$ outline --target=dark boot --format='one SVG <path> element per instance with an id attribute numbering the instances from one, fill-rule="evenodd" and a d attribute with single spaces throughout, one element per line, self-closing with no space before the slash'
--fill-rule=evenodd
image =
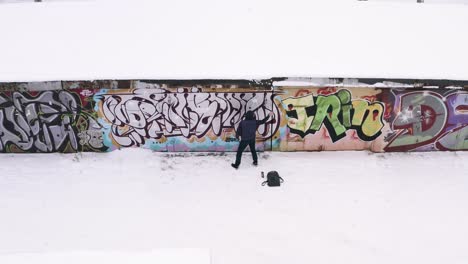
<path id="1" fill-rule="evenodd" d="M 231 166 L 236 169 L 238 169 L 239 165 L 237 165 L 233 163 L 232 162 Z"/>
<path id="2" fill-rule="evenodd" d="M 253 165 L 256 166 L 258 165 L 258 158 L 255 148 L 255 140 L 251 140 L 250 142 L 249 140 L 249 145 L 253 160 Z"/>

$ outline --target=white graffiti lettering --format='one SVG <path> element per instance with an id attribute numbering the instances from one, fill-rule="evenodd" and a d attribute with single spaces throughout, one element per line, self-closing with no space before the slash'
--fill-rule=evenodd
<path id="1" fill-rule="evenodd" d="M 278 130 L 280 112 L 273 100 L 273 93 L 269 92 L 246 93 L 238 92 L 203 92 L 196 88 L 179 88 L 175 93 L 159 88 L 154 89 L 138 89 L 127 92 L 117 92 L 101 95 L 101 101 L 98 105 L 106 121 L 110 123 L 112 138 L 121 146 L 143 145 L 146 139 L 159 139 L 164 136 L 180 136 L 188 138 L 192 136 L 203 137 L 210 131 L 219 136 L 225 128 L 236 128 L 246 111 L 253 111 L 259 120 L 273 112 L 274 118 L 257 129 L 262 139 L 269 139 Z"/>
<path id="2" fill-rule="evenodd" d="M 13 145 L 23 151 L 34 152 L 48 152 L 63 151 L 68 144 L 74 151 L 78 148 L 76 133 L 76 128 L 72 125 L 79 114 L 80 108 L 77 98 L 70 93 L 65 91 L 46 91 L 41 93 L 36 97 L 32 97 L 27 94 L 18 92 L 13 92 L 11 98 L 3 94 L 0 94 L 0 152 L 9 152 L 5 147 Z"/>

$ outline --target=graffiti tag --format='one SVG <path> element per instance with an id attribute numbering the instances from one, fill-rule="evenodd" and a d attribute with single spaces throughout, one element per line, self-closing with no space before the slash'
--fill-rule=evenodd
<path id="1" fill-rule="evenodd" d="M 346 136 L 346 130 L 351 129 L 356 130 L 358 136 L 361 140 L 368 141 L 374 140 L 379 136 L 384 125 L 382 118 L 384 111 L 384 105 L 379 102 L 370 102 L 366 100 L 351 100 L 351 93 L 347 90 L 343 89 L 333 94 L 313 96 L 311 94 L 296 98 L 287 98 L 282 101 L 287 108 L 288 124 L 290 131 L 303 137 L 309 133 L 313 134 L 321 129 L 324 124 L 329 133 L 331 140 L 335 142 Z"/>
<path id="2" fill-rule="evenodd" d="M 258 132 L 262 139 L 269 139 L 278 129 L 280 112 L 273 100 L 273 93 L 269 92 L 248 93 L 236 92 L 218 92 L 214 93 L 202 92 L 197 88 L 188 89 L 180 88 L 177 92 L 173 93 L 164 89 L 156 88 L 154 89 L 138 89 L 128 92 L 122 92 L 103 94 L 98 97 L 100 110 L 106 122 L 111 124 L 110 132 L 113 139 L 120 146 L 144 145 L 146 139 L 159 139 L 164 136 L 181 136 L 187 138 L 194 136 L 201 138 L 211 131 L 215 136 L 220 136 L 223 130 L 227 128 L 236 128 L 246 111 L 253 111 L 259 119 L 266 117 L 271 112 L 276 117 L 258 128 Z"/>
<path id="3" fill-rule="evenodd" d="M 73 94 L 66 91 L 47 91 L 39 93 L 36 97 L 24 93 L 14 92 L 10 97 L 0 93 L 0 152 L 9 152 L 8 147 L 13 145 L 23 151 L 34 152 L 47 152 L 64 151 L 67 146 L 76 152 L 78 145 L 76 135 L 77 131 L 73 124 L 80 112 L 80 106 L 79 99 Z"/>
<path id="4" fill-rule="evenodd" d="M 399 131 L 396 135 L 392 137 L 388 144 L 384 149 L 386 151 L 406 151 L 429 145 L 440 150 L 468 150 L 468 93 L 464 92 L 459 92 L 451 94 L 445 97 L 437 93 L 428 91 L 419 91 L 395 95 L 397 105 L 399 101 L 399 112 L 395 118 L 392 125 L 394 130 Z"/>

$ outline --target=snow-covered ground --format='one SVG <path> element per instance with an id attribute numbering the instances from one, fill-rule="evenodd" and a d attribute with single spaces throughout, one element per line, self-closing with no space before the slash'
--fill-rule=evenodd
<path id="1" fill-rule="evenodd" d="M 32 264 L 55 264 L 50 260 L 65 259 L 67 264 L 142 264 L 150 258 L 172 253 L 197 255 L 203 260 L 206 251 L 213 264 L 355 263 L 359 264 L 468 263 L 468 153 L 443 152 L 374 154 L 366 152 L 262 153 L 259 167 L 253 167 L 247 154 L 239 171 L 231 169 L 233 154 L 192 154 L 156 153 L 141 149 L 128 149 L 109 153 L 0 155 L 0 264 Z M 468 9 L 467 5 L 443 5 L 330 1 L 300 1 L 238 0 L 229 3 L 211 0 L 189 1 L 83 1 L 0 5 L 0 81 L 24 81 L 80 79 L 146 79 L 312 77 L 468 79 L 466 68 Z M 277 169 L 287 182 L 280 188 L 261 187 L 260 173 Z"/>
<path id="2" fill-rule="evenodd" d="M 249 155 L 245 155 L 240 169 L 236 171 L 229 166 L 234 153 L 220 154 L 157 153 L 141 149 L 127 149 L 109 153 L 0 155 L 0 264 L 12 264 L 5 260 L 25 259 L 25 255 L 35 254 L 41 256 L 77 254 L 73 252 L 89 252 L 100 255 L 113 252 L 107 259 L 121 260 L 122 254 L 139 256 L 162 249 L 180 250 L 188 248 L 206 250 L 214 264 L 355 263 L 360 264 L 393 263 L 468 263 L 468 164 L 468 153 L 447 152 L 374 154 L 366 152 L 262 153 L 259 167 L 252 167 Z M 261 171 L 277 170 L 285 179 L 285 184 L 279 188 L 262 187 L 260 175 Z M 37 256 L 35 263 L 45 264 L 41 259 Z M 82 264 L 99 264 L 89 260 Z"/>

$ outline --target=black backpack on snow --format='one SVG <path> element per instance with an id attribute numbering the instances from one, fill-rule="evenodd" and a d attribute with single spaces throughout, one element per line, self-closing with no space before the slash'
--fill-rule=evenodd
<path id="1" fill-rule="evenodd" d="M 284 181 L 279 175 L 277 171 L 271 171 L 267 173 L 267 180 L 262 183 L 262 186 L 267 185 L 270 187 L 277 187 L 281 185 Z M 262 178 L 264 178 L 264 174 L 262 171 Z"/>

